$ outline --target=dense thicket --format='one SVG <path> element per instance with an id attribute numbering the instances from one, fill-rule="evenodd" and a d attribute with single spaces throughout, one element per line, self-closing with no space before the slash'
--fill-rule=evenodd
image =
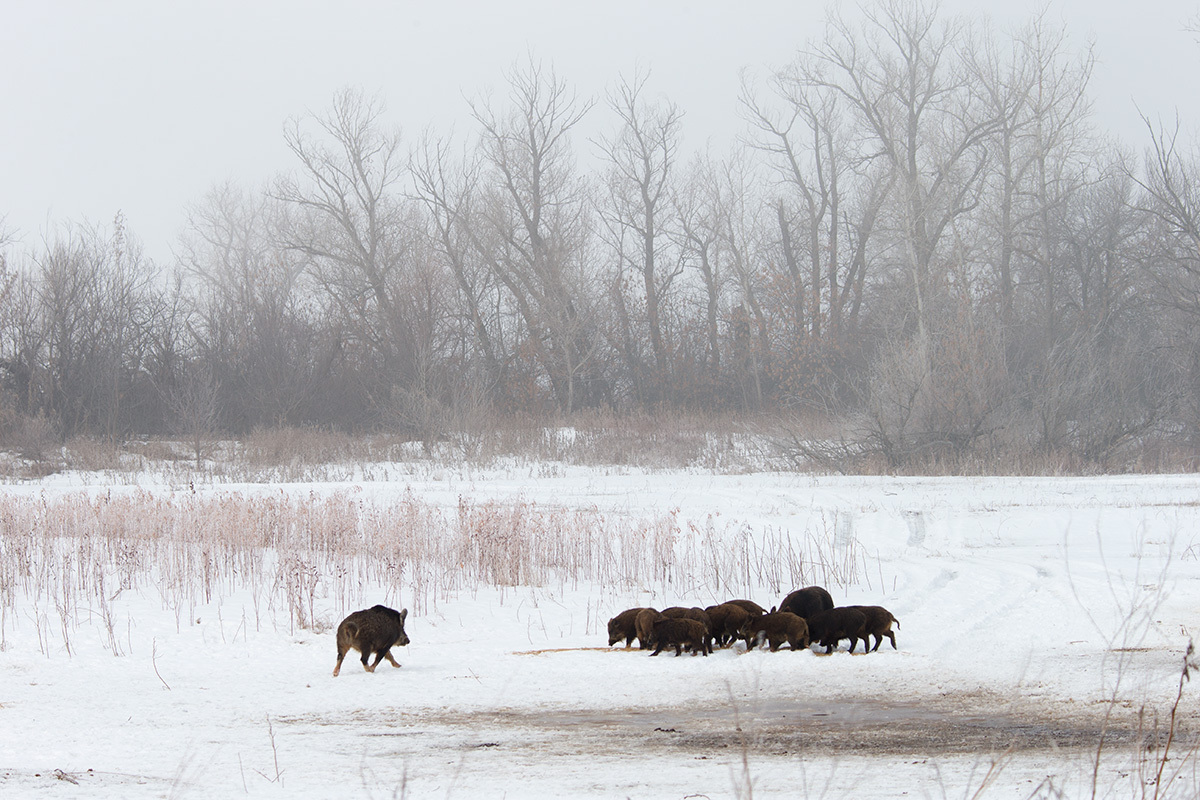
<path id="1" fill-rule="evenodd" d="M 917 4 L 888 0 L 852 24 L 837 18 L 790 65 L 744 89 L 745 140 L 728 153 L 686 153 L 683 110 L 653 92 L 647 74 L 620 79 L 602 100 L 581 99 L 553 70 L 530 61 L 512 68 L 505 97 L 465 105 L 474 130 L 462 140 L 432 134 L 407 142 L 384 121 L 382 102 L 350 89 L 337 95 L 326 113 L 292 121 L 284 134 L 296 167 L 262 192 L 219 186 L 191 209 L 174 264 L 155 264 L 143 256 L 119 216 L 110 230 L 69 228 L 32 253 L 6 249 L 0 296 L 0 357 L 5 429 L 38 423 L 62 434 L 170 433 L 192 437 L 278 425 L 403 429 L 423 437 L 436 436 L 464 412 L 555 414 L 590 408 L 753 411 L 814 408 L 845 421 L 842 442 L 795 445 L 816 459 L 871 454 L 892 466 L 997 453 L 1041 455 L 1106 466 L 1128 442 L 1164 441 L 1189 454 L 1200 444 L 1200 159 L 1181 152 L 1174 131 L 1150 123 L 1141 160 L 1106 138 L 1089 117 L 1091 54 L 1071 51 L 1063 33 L 1039 17 L 1012 35 L 981 30 Z M 582 141 L 581 121 L 605 118 L 605 134 Z"/>

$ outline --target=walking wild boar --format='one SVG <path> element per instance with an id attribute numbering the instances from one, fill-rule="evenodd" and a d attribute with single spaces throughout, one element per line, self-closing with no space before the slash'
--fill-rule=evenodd
<path id="1" fill-rule="evenodd" d="M 337 662 L 332 675 L 338 677 L 344 657 L 351 648 L 360 652 L 362 663 L 367 672 L 373 672 L 382 659 L 386 658 L 394 667 L 400 667 L 389 651 L 392 646 L 407 646 L 410 641 L 405 632 L 404 624 L 407 614 L 407 608 L 398 612 L 382 605 L 376 605 L 371 608 L 354 612 L 341 622 L 337 630 Z M 369 656 L 375 654 L 375 661 L 368 666 Z"/>
<path id="2" fill-rule="evenodd" d="M 817 612 L 807 619 L 811 639 L 826 648 L 826 654 L 832 653 L 842 639 L 849 639 L 852 653 L 859 638 L 866 641 L 866 616 L 860 611 L 852 608 L 840 607 L 825 611 Z"/>
<path id="3" fill-rule="evenodd" d="M 711 626 L 710 632 L 715 643 L 722 647 L 732 644 L 740 635 L 741 628 L 753 615 L 742 606 L 732 602 L 728 602 L 719 605 L 711 606 L 705 609 L 710 618 Z"/>
<path id="4" fill-rule="evenodd" d="M 891 629 L 894 622 L 899 628 L 899 621 L 886 608 L 879 606 L 867 606 L 855 605 L 844 607 L 860 611 L 864 616 L 866 621 L 863 633 L 864 652 L 868 652 L 867 648 L 870 644 L 867 636 L 874 636 L 874 647 L 870 648 L 869 652 L 876 652 L 885 636 L 889 639 L 894 649 L 897 649 L 895 636 Z"/>
<path id="5" fill-rule="evenodd" d="M 693 619 L 663 617 L 653 624 L 653 637 L 657 646 L 651 656 L 656 656 L 666 647 L 675 646 L 676 656 L 680 655 L 684 645 L 690 646 L 694 655 L 697 651 L 706 657 L 711 650 L 708 640 L 708 628 L 701 622 Z"/>
<path id="6" fill-rule="evenodd" d="M 787 642 L 793 651 L 807 649 L 810 643 L 809 627 L 802 617 L 790 612 L 775 612 L 747 619 L 739 632 L 746 641 L 748 650 L 765 639 L 769 644 L 771 652 L 777 651 L 783 642 Z"/>

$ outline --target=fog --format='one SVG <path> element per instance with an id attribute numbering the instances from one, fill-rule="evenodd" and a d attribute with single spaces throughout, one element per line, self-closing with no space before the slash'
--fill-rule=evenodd
<path id="1" fill-rule="evenodd" d="M 390 119 L 412 136 L 431 125 L 442 130 L 470 126 L 464 97 L 503 89 L 502 71 L 527 54 L 552 65 L 585 96 L 598 97 L 619 77 L 640 65 L 653 71 L 655 92 L 668 96 L 687 113 L 687 145 L 699 148 L 711 139 L 723 146 L 743 131 L 736 107 L 742 69 L 764 73 L 788 61 L 809 39 L 820 36 L 826 15 L 821 4 L 755 0 L 732 13 L 728 4 L 618 0 L 585 8 L 553 2 L 346 2 L 334 11 L 319 1 L 173 4 L 122 1 L 100 4 L 51 0 L 8 7 L 0 31 L 0 103 L 5 121 L 0 134 L 0 216 L 31 246 L 63 221 L 108 222 L 120 208 L 154 259 L 167 262 L 184 223 L 184 208 L 227 179 L 253 188 L 294 165 L 280 135 L 285 119 L 327 106 L 335 90 L 352 85 L 386 100 Z M 1098 61 L 1090 90 L 1101 127 L 1140 149 L 1146 141 L 1136 110 L 1171 118 L 1177 109 L 1194 125 L 1195 92 L 1181 90 L 1178 77 L 1193 74 L 1200 53 L 1187 25 L 1197 14 L 1197 3 L 1187 0 L 1142 4 L 1134 14 L 1121 2 L 950 0 L 942 9 L 1004 29 L 1045 8 L 1050 21 L 1064 24 L 1077 47 L 1094 39 Z M 858 15 L 857 4 L 833 4 L 849 17 Z"/>
<path id="2" fill-rule="evenodd" d="M 709 6 L 612 7 L 567 17 L 552 4 L 434 11 L 360 5 L 333 18 L 315 5 L 222 14 L 140 7 L 23 9 L 4 33 L 9 81 L 0 100 L 24 124 L 8 126 L 2 190 L 4 280 L 0 302 L 0 404 L 9 445 L 36 452 L 68 436 L 173 435 L 192 440 L 199 461 L 204 439 L 277 426 L 398 431 L 431 444 L 460 429 L 529 415 L 543 422 L 582 413 L 715 414 L 770 420 L 790 459 L 831 469 L 978 468 L 1115 470 L 1193 468 L 1200 420 L 1200 224 L 1191 113 L 1179 88 L 1200 55 L 1185 6 L 1126 14 L 1098 5 L 1004 6 L 996 15 L 896 0 L 828 14 L 763 3 L 736 18 Z"/>

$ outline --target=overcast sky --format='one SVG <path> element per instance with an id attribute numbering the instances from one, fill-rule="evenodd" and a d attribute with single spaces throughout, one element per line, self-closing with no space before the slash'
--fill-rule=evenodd
<path id="1" fill-rule="evenodd" d="M 253 188 L 291 166 L 281 133 L 286 118 L 324 109 L 337 89 L 349 85 L 380 95 L 411 141 L 426 127 L 469 129 L 464 97 L 503 87 L 502 71 L 530 53 L 588 96 L 599 96 L 617 77 L 641 64 L 652 71 L 651 91 L 667 95 L 686 112 L 684 131 L 692 145 L 710 138 L 722 146 L 742 128 L 736 109 L 740 70 L 769 71 L 822 31 L 824 8 L 814 0 L 752 0 L 736 4 L 703 0 L 608 0 L 587 4 L 558 0 L 489 0 L 485 2 L 175 0 L 82 2 L 0 0 L 0 213 L 26 246 L 35 246 L 61 221 L 108 223 L 120 209 L 152 258 L 168 261 L 188 204 L 198 201 L 212 185 L 228 180 Z M 1146 142 L 1137 111 L 1173 119 L 1177 108 L 1187 128 L 1200 128 L 1200 43 L 1184 27 L 1198 16 L 1198 0 L 1152 0 L 1135 4 L 1113 0 L 944 0 L 943 13 L 987 17 L 1001 30 L 1046 6 L 1080 46 L 1093 39 L 1099 61 L 1092 83 L 1098 124 L 1140 150 Z"/>

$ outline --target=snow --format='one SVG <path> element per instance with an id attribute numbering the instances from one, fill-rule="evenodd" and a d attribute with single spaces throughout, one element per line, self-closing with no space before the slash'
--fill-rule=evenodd
<path id="1" fill-rule="evenodd" d="M 413 470 L 395 464 L 389 480 L 179 487 L 147 473 L 132 481 L 71 473 L 2 488 L 5 504 L 77 494 L 182 497 L 342 496 L 386 506 L 407 495 L 453 516 L 461 502 L 600 515 L 607 520 L 671 520 L 677 551 L 696 546 L 686 574 L 631 583 L 560 579 L 533 586 L 495 586 L 479 581 L 420 597 L 414 587 L 362 583 L 354 589 L 355 609 L 379 602 L 407 608 L 410 645 L 394 652 L 402 667 L 364 673 L 352 652 L 334 679 L 334 627 L 347 599 L 318 582 L 311 628 L 296 627 L 285 604 L 264 602 L 263 586 L 227 584 L 207 602 L 180 604 L 151 579 L 116 594 L 105 609 L 83 602 L 65 617 L 17 581 L 6 613 L 0 662 L 0 797 L 327 797 L 350 792 L 372 797 L 970 797 L 1093 796 L 1092 768 L 1105 729 L 1095 796 L 1139 796 L 1157 764 L 1133 743 L 1139 708 L 1166 722 L 1200 606 L 1200 477 L 1191 475 L 1076 478 L 936 478 L 838 477 L 772 472 L 733 475 L 543 464 L 495 469 Z M 885 642 L 876 654 L 719 650 L 709 657 L 606 648 L 606 620 L 628 606 L 709 605 L 740 595 L 770 607 L 796 586 L 757 563 L 737 572 L 703 560 L 702 540 L 752 555 L 788 540 L 821 563 L 811 565 L 840 604 L 883 604 L 900 620 L 895 651 Z M 1190 770 L 1164 789 L 1191 796 L 1200 784 L 1181 742 L 1169 767 Z M 1195 691 L 1187 687 L 1179 708 L 1189 737 L 1197 730 Z"/>

